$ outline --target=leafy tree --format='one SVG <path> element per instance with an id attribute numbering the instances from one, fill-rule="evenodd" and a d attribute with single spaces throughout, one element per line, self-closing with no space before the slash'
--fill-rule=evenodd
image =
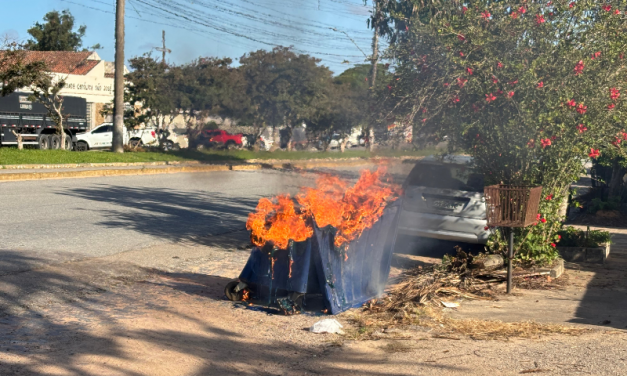
<path id="1" fill-rule="evenodd" d="M 325 90 L 331 82 L 332 72 L 326 67 L 317 65 L 321 60 L 303 54 L 297 55 L 288 48 L 284 47 L 276 47 L 271 51 L 259 50 L 245 55 L 240 58 L 240 67 L 246 86 L 245 94 L 251 102 L 250 111 L 248 117 L 253 125 L 257 128 L 258 136 L 266 126 L 274 126 L 285 125 L 290 129 L 295 125 L 314 116 L 320 103 L 324 101 L 326 94 Z"/>
<path id="2" fill-rule="evenodd" d="M 134 127 L 142 123 L 151 123 L 161 130 L 167 129 L 179 113 L 179 106 L 182 101 L 181 97 L 182 93 L 177 90 L 176 75 L 171 72 L 171 67 L 158 61 L 148 54 L 143 56 L 130 59 L 129 64 L 132 71 L 125 76 L 128 83 L 126 90 L 125 101 L 134 104 L 138 102 L 142 104 L 142 113 L 139 117 L 131 113 L 127 114 L 125 124 L 129 127 Z"/>
<path id="3" fill-rule="evenodd" d="M 79 26 L 75 32 L 74 27 L 75 20 L 71 13 L 67 10 L 60 11 L 62 12 L 54 11 L 49 12 L 44 16 L 43 23 L 38 22 L 32 27 L 26 31 L 33 37 L 26 44 L 27 49 L 35 51 L 79 51 L 82 45 L 82 39 L 85 35 L 86 29 L 85 25 Z M 97 48 L 101 46 L 100 45 L 93 46 Z"/>
<path id="4" fill-rule="evenodd" d="M 468 151 L 490 183 L 544 186 L 544 196 L 538 225 L 518 232 L 518 258 L 546 261 L 555 257 L 556 230 L 561 226 L 560 205 L 571 184 L 583 170 L 583 160 L 595 158 L 611 145 L 617 153 L 624 154 L 621 142 L 627 138 L 624 128 L 625 95 L 621 95 L 626 77 L 624 53 L 627 42 L 627 26 L 622 15 L 624 7 L 623 1 L 598 2 L 589 0 L 565 1 L 495 1 L 442 2 L 434 0 L 397 0 L 390 7 L 394 36 L 387 54 L 396 58 L 394 78 L 380 102 L 387 114 L 418 129 L 451 137 L 452 146 Z"/>

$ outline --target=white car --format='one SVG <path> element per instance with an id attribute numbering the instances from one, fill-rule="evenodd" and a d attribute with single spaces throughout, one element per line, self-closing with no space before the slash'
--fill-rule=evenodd
<path id="1" fill-rule="evenodd" d="M 442 161 L 429 157 L 417 162 L 404 184 L 404 194 L 398 228 L 399 234 L 476 244 L 485 244 L 490 234 L 487 229 L 486 210 L 484 195 L 484 176 L 472 170 L 472 158 L 465 156 L 452 156 Z"/>
<path id="2" fill-rule="evenodd" d="M 112 146 L 113 132 L 113 123 L 104 123 L 88 132 L 76 134 L 76 143 L 75 150 L 80 151 L 86 151 L 92 149 L 110 148 Z M 158 143 L 157 135 L 154 129 L 150 128 L 146 128 L 144 129 L 134 130 L 124 132 L 124 145 L 152 145 Z"/>

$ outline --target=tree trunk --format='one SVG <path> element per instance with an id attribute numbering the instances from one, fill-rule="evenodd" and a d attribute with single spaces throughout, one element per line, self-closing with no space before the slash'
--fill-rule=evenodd
<path id="1" fill-rule="evenodd" d="M 22 134 L 20 133 L 18 133 L 13 130 L 10 131 L 16 136 L 17 140 L 17 146 L 18 150 L 23 150 L 23 141 Z"/>
<path id="2" fill-rule="evenodd" d="M 345 152 L 347 141 L 348 143 L 348 137 L 343 137 L 340 143 L 340 152 L 343 153 Z"/>
<path id="3" fill-rule="evenodd" d="M 627 167 L 621 166 L 619 159 L 614 159 L 612 169 L 612 176 L 611 180 L 609 184 L 609 198 L 620 197 L 622 192 L 623 186 L 623 178 L 627 172 Z"/>
<path id="4" fill-rule="evenodd" d="M 368 144 L 368 150 L 372 152 L 373 151 L 375 150 L 375 146 L 374 145 L 375 142 L 374 129 L 372 128 L 369 129 Z"/>

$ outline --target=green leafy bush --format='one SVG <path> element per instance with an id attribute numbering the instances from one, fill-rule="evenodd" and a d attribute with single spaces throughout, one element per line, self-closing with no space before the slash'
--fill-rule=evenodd
<path id="1" fill-rule="evenodd" d="M 567 227 L 558 232 L 558 234 L 561 238 L 560 245 L 566 247 L 598 247 L 604 244 L 611 244 L 611 237 L 610 232 L 598 230 L 587 230 L 585 231 L 572 227 Z"/>
<path id="2" fill-rule="evenodd" d="M 621 201 L 620 197 L 613 197 L 605 201 L 599 198 L 594 198 L 591 202 L 588 207 L 588 212 L 593 214 L 601 210 L 619 210 L 621 205 Z"/>

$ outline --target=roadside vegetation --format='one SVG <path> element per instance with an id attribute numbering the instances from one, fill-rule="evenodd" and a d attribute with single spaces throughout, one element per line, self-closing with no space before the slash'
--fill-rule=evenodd
<path id="1" fill-rule="evenodd" d="M 172 161 L 199 161 L 203 162 L 238 161 L 245 161 L 255 159 L 265 160 L 276 159 L 295 160 L 318 159 L 334 159 L 384 157 L 423 156 L 432 154 L 436 151 L 431 149 L 412 151 L 414 150 L 382 150 L 374 152 L 369 152 L 365 150 L 353 150 L 342 153 L 336 152 L 309 152 L 305 151 L 279 152 L 240 150 L 227 151 L 217 150 L 184 150 L 167 152 L 155 151 L 144 151 L 128 152 L 121 154 L 107 151 L 78 153 L 78 152 L 59 150 L 40 150 L 34 149 L 18 150 L 14 148 L 0 148 L 0 165 L 41 164 L 105 163 L 126 163 Z"/>

